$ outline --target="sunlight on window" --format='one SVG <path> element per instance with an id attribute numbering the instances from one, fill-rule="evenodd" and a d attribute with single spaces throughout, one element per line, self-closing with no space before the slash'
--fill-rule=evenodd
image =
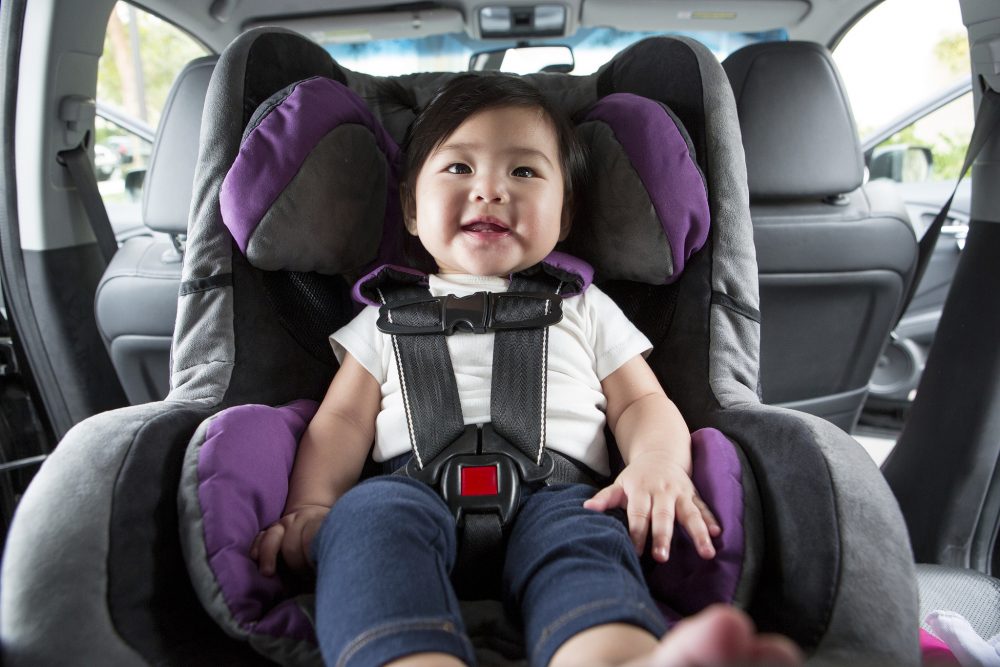
<path id="1" fill-rule="evenodd" d="M 835 61 L 842 74 L 862 138 L 889 123 L 905 111 L 970 76 L 968 43 L 958 0 L 885 0 L 857 23 L 845 36 L 833 53 Z"/>

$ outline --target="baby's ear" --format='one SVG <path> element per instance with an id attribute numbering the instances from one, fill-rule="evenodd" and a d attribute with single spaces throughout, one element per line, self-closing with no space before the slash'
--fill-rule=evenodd
<path id="1" fill-rule="evenodd" d="M 560 241 L 564 241 L 567 237 L 572 228 L 573 212 L 571 206 L 567 206 L 563 209 L 560 226 L 560 233 L 558 239 Z"/>
<path id="2" fill-rule="evenodd" d="M 400 185 L 400 199 L 403 219 L 405 227 L 409 233 L 415 236 L 417 233 L 416 229 L 415 210 L 415 202 L 410 191 L 404 183 Z"/>

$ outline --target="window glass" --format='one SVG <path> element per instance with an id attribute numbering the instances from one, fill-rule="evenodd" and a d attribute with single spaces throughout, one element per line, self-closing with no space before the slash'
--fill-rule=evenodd
<path id="1" fill-rule="evenodd" d="M 349 69 L 375 75 L 395 75 L 403 73 L 429 71 L 464 71 L 468 69 L 471 55 L 483 48 L 483 43 L 474 41 L 463 32 L 418 38 L 350 43 L 324 42 L 323 46 L 341 64 Z M 603 28 L 581 28 L 571 37 L 552 40 L 533 40 L 532 44 L 570 45 L 573 49 L 576 65 L 572 73 L 578 75 L 586 75 L 594 72 L 618 52 L 635 42 L 647 37 L 663 33 L 643 32 L 626 32 Z M 721 59 L 733 51 L 745 45 L 762 41 L 787 40 L 784 29 L 757 33 L 708 32 L 672 33 L 687 35 L 703 43 Z M 516 47 L 516 41 L 495 40 L 490 42 L 490 48 L 499 50 Z M 538 71 L 548 63 L 540 62 L 534 71 Z M 313 36 L 322 41 L 321 36 Z"/>
<path id="2" fill-rule="evenodd" d="M 205 47 L 174 26 L 128 3 L 118 2 L 110 15 L 98 74 L 97 91 L 97 119 L 95 123 L 95 170 L 99 187 L 117 237 L 121 240 L 131 235 L 148 233 L 141 220 L 140 206 L 142 185 L 157 124 L 174 78 L 189 61 L 209 53 Z"/>
<path id="3" fill-rule="evenodd" d="M 892 155 L 900 155 L 898 174 L 884 174 L 888 177 L 907 182 L 927 180 L 942 180 L 953 181 L 958 178 L 971 135 L 974 118 L 972 93 L 969 92 L 921 118 L 877 145 L 873 150 L 872 169 L 874 178 L 876 169 L 875 161 L 888 165 Z M 901 150 L 913 153 L 915 149 L 929 151 L 930 159 L 929 169 L 921 168 L 919 159 L 910 159 L 900 154 Z"/>
<path id="4" fill-rule="evenodd" d="M 862 18 L 845 35 L 832 54 L 844 80 L 862 139 L 889 124 L 895 119 L 964 79 L 970 78 L 968 40 L 961 16 L 958 0 L 885 0 Z"/>

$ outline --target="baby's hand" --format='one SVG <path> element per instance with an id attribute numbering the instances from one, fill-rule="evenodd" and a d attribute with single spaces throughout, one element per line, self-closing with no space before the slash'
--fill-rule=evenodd
<path id="1" fill-rule="evenodd" d="M 309 547 L 330 508 L 318 506 L 305 506 L 286 514 L 278 521 L 259 533 L 255 538 L 250 550 L 250 557 L 257 561 L 260 572 L 266 576 L 273 576 L 276 570 L 278 553 L 280 552 L 286 564 L 293 570 L 305 570 L 308 566 Z"/>
<path id="2" fill-rule="evenodd" d="M 716 555 L 710 538 L 721 534 L 721 527 L 709 508 L 699 497 L 687 472 L 664 454 L 649 452 L 635 457 L 611 485 L 601 490 L 592 498 L 584 503 L 584 507 L 598 511 L 618 507 L 626 509 L 630 534 L 637 553 L 642 554 L 648 535 L 652 530 L 652 555 L 657 561 L 664 562 L 668 560 L 675 518 L 691 538 L 699 555 L 708 560 Z"/>

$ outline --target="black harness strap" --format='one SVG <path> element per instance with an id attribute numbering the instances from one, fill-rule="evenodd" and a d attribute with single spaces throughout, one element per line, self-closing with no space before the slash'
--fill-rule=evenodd
<path id="1" fill-rule="evenodd" d="M 536 464 L 540 464 L 545 440 L 546 390 L 549 327 L 540 328 L 501 330 L 495 334 L 491 392 L 491 420 L 496 431 Z M 496 317 L 502 320 L 527 320 L 548 316 L 550 305 L 548 301 L 512 299 L 498 303 Z M 544 274 L 529 277 L 515 274 L 510 286 L 510 291 L 527 292 L 561 292 L 563 283 Z"/>
<path id="2" fill-rule="evenodd" d="M 421 469 L 460 437 L 465 427 L 451 359 L 444 335 L 391 335 L 400 381 L 412 449 Z M 424 327 L 440 319 L 440 311 L 430 302 L 399 308 L 392 308 L 393 304 L 430 293 L 426 286 L 415 284 L 378 290 L 383 302 L 390 307 L 389 318 L 392 325 Z"/>
<path id="3" fill-rule="evenodd" d="M 594 483 L 594 479 L 565 457 L 545 450 L 546 385 L 549 326 L 562 318 L 560 295 L 566 280 L 538 268 L 513 276 L 507 293 L 479 293 L 465 297 L 431 297 L 428 286 L 410 274 L 389 271 L 374 278 L 373 285 L 383 305 L 377 327 L 391 336 L 400 378 L 413 455 L 400 472 L 435 487 L 454 512 L 461 532 L 453 579 L 464 596 L 488 596 L 496 594 L 502 562 L 505 527 L 517 511 L 521 485 L 567 482 Z M 491 387 L 491 424 L 465 427 L 457 385 L 445 337 L 455 331 L 495 332 Z"/>
<path id="4" fill-rule="evenodd" d="M 461 325 L 468 329 L 483 332 L 496 328 L 491 389 L 491 419 L 496 431 L 534 464 L 540 465 L 544 446 L 548 325 L 561 318 L 557 299 L 538 297 L 560 293 L 564 281 L 539 271 L 529 275 L 515 274 L 507 293 L 475 298 L 432 297 L 427 286 L 410 280 L 405 283 L 388 282 L 376 288 L 384 306 L 378 328 L 391 335 L 399 373 L 411 443 L 418 467 L 422 469 L 459 438 L 465 428 L 452 364 L 445 337 Z M 470 312 L 471 304 L 479 304 L 481 314 Z M 457 321 L 454 312 L 462 313 Z"/>

